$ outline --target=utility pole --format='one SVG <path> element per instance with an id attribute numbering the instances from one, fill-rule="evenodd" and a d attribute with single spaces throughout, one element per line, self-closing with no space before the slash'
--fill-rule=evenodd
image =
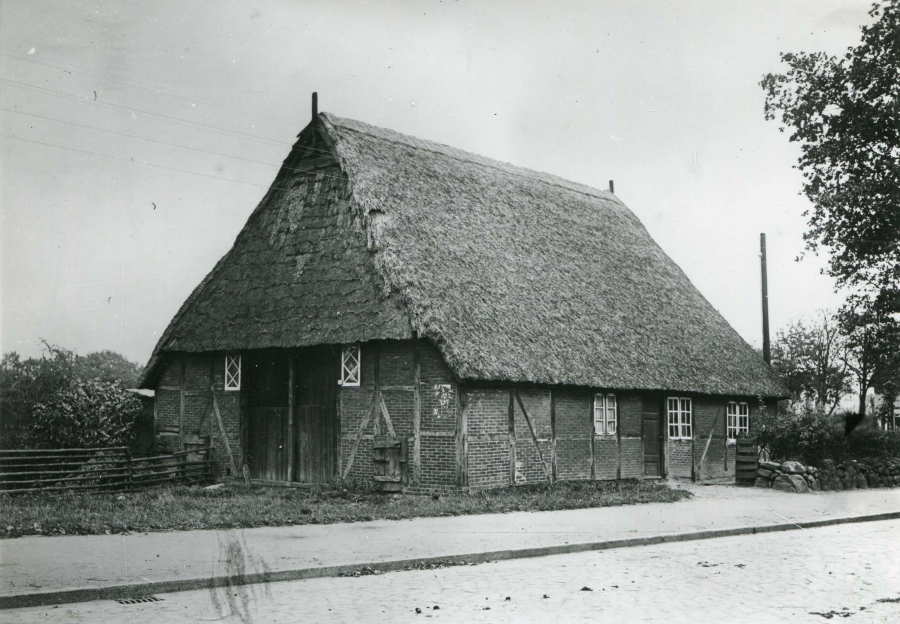
<path id="1" fill-rule="evenodd" d="M 762 303 L 763 358 L 767 364 L 771 364 L 771 359 L 769 329 L 768 299 L 767 278 L 766 238 L 765 233 L 760 233 L 761 269 Z"/>

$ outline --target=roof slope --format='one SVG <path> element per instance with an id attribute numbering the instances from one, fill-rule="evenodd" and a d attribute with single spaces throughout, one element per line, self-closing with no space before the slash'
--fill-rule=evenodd
<path id="1" fill-rule="evenodd" d="M 785 394 L 759 355 L 749 347 L 656 244 L 636 217 L 613 194 L 322 112 L 315 121 L 341 164 L 327 175 L 349 178 L 349 186 L 308 194 L 330 180 L 320 172 L 292 174 L 286 165 L 229 252 L 186 302 L 161 339 L 156 351 L 244 349 L 412 336 L 412 330 L 436 343 L 454 372 L 462 379 L 581 385 L 614 389 L 658 389 L 719 394 L 781 396 Z M 318 229 L 316 218 L 332 228 Z"/>
<path id="2" fill-rule="evenodd" d="M 579 385 L 625 389 L 658 389 L 746 395 L 779 396 L 785 393 L 760 357 L 704 298 L 675 263 L 660 249 L 634 214 L 613 195 L 542 173 L 520 168 L 357 122 L 323 114 L 345 171 L 350 175 L 355 200 L 369 216 L 380 266 L 391 288 L 403 294 L 414 329 L 437 344 L 453 370 L 462 378 Z"/>

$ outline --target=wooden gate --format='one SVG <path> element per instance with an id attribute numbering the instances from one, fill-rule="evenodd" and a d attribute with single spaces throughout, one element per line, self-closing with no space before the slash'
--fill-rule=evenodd
<path id="1" fill-rule="evenodd" d="M 758 462 L 758 446 L 756 437 L 748 437 L 736 439 L 736 482 L 739 484 L 753 484 L 757 476 Z"/>
<path id="2" fill-rule="evenodd" d="M 397 492 L 402 491 L 402 486 L 408 484 L 408 442 L 406 438 L 399 439 L 386 436 L 379 436 L 373 442 L 374 481 L 380 485 L 382 491 L 389 492 Z"/>

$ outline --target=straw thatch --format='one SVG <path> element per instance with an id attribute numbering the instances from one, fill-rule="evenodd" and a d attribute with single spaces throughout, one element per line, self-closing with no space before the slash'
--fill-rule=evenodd
<path id="1" fill-rule="evenodd" d="M 636 216 L 610 193 L 325 113 L 313 122 L 340 165 L 308 173 L 288 170 L 291 157 L 230 251 L 186 302 L 160 341 L 148 369 L 149 374 L 163 351 L 200 351 L 350 342 L 417 335 L 433 340 L 460 379 L 579 385 L 613 389 L 658 389 L 716 394 L 783 396 L 784 392 L 760 357 L 738 335 L 651 238 Z"/>

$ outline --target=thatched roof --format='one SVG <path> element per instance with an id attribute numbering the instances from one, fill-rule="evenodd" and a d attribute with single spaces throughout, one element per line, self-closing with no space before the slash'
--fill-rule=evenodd
<path id="1" fill-rule="evenodd" d="M 633 213 L 611 193 L 322 112 L 312 124 L 339 163 L 333 167 L 304 173 L 291 156 L 232 248 L 186 302 L 161 339 L 146 372 L 150 374 L 161 352 L 261 348 L 422 336 L 435 343 L 460 379 L 578 385 L 614 389 L 645 389 L 771 397 L 786 394 L 762 359 L 727 323 L 656 243 Z"/>

